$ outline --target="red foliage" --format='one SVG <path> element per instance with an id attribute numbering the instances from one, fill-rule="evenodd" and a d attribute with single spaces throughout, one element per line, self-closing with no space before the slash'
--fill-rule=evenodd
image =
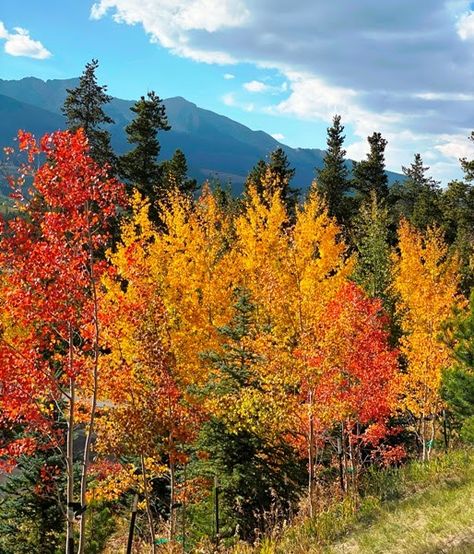
<path id="1" fill-rule="evenodd" d="M 108 243 L 110 221 L 118 206 L 125 204 L 124 186 L 112 177 L 89 156 L 87 140 L 83 131 L 59 132 L 44 136 L 39 144 L 31 134 L 20 131 L 18 135 L 20 150 L 27 152 L 28 164 L 21 167 L 13 185 L 17 192 L 19 217 L 1 221 L 0 236 L 0 267 L 2 274 L 0 296 L 3 318 L 0 334 L 0 409 L 3 427 L 18 423 L 46 434 L 57 419 L 56 406 L 65 400 L 64 390 L 70 378 L 79 384 L 84 379 L 92 346 L 93 322 L 92 283 L 98 284 L 107 266 L 98 256 Z M 39 155 L 46 156 L 46 162 L 37 170 L 32 169 Z M 30 191 L 23 197 L 25 178 L 33 180 Z M 73 353 L 69 358 L 68 343 L 72 335 L 74 339 Z"/>

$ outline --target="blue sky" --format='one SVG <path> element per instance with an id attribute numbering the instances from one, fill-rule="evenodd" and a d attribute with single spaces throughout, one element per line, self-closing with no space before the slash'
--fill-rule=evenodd
<path id="1" fill-rule="evenodd" d="M 388 138 L 387 166 L 395 171 L 410 163 L 414 153 L 420 151 L 435 176 L 445 182 L 460 175 L 457 157 L 474 157 L 473 145 L 466 139 L 474 127 L 474 15 L 472 3 L 461 0 L 374 0 L 329 2 L 325 0 L 182 0 L 51 0 L 47 2 L 2 0 L 0 11 L 0 78 L 17 79 L 32 75 L 45 79 L 79 76 L 86 62 L 94 57 L 100 59 L 99 81 L 108 85 L 110 94 L 131 100 L 153 89 L 163 98 L 180 95 L 200 106 L 228 116 L 255 129 L 262 129 L 292 146 L 324 148 L 326 129 L 334 113 L 341 113 L 346 127 L 348 154 L 359 160 L 367 151 L 366 136 L 379 130 Z"/>

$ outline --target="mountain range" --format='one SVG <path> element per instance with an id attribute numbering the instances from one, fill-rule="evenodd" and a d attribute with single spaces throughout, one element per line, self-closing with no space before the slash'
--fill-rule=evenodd
<path id="1" fill-rule="evenodd" d="M 185 153 L 188 163 L 190 176 L 201 182 L 206 179 L 215 177 L 224 183 L 230 182 L 234 194 L 241 192 L 247 174 L 259 159 L 265 159 L 269 153 L 279 147 L 283 148 L 292 167 L 296 169 L 293 185 L 302 189 L 307 189 L 315 176 L 315 168 L 322 167 L 325 150 L 287 147 L 263 131 L 255 131 L 229 118 L 201 108 L 181 97 L 174 97 L 163 100 L 172 130 L 158 134 L 161 147 L 160 159 L 169 159 L 178 147 Z M 79 78 L 44 81 L 34 77 L 27 77 L 20 80 L 0 80 L 0 146 L 11 145 L 18 129 L 28 130 L 37 136 L 65 127 L 65 120 L 61 111 L 68 89 L 78 86 Z M 135 102 L 114 97 L 105 109 L 115 122 L 110 128 L 113 148 L 119 155 L 132 147 L 126 140 L 125 127 L 134 116 L 130 109 Z M 387 172 L 391 182 L 402 177 L 398 173 Z"/>

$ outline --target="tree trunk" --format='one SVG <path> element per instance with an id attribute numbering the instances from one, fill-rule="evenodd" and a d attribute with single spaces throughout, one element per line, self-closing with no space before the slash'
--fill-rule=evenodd
<path id="1" fill-rule="evenodd" d="M 72 505 L 74 501 L 74 435 L 75 403 L 75 384 L 72 377 L 73 359 L 73 337 L 71 325 L 69 325 L 68 350 L 69 348 L 68 359 L 69 370 L 71 376 L 69 380 L 69 411 L 67 423 L 66 446 L 66 463 L 67 485 L 66 496 L 67 500 L 66 511 L 67 518 L 66 547 L 66 554 L 74 554 L 74 510 Z"/>
<path id="2" fill-rule="evenodd" d="M 434 442 L 435 430 L 435 420 L 432 416 L 430 428 L 431 429 L 430 436 L 430 440 L 428 441 L 427 456 L 427 461 L 431 460 L 430 459 L 431 453 L 433 446 Z"/>
<path id="3" fill-rule="evenodd" d="M 155 531 L 152 511 L 151 510 L 150 493 L 149 495 L 148 480 L 146 474 L 146 469 L 144 455 L 140 454 L 141 467 L 142 471 L 143 482 L 147 516 L 150 535 L 151 541 L 151 546 L 150 553 L 155 554 L 156 550 L 155 539 Z"/>
<path id="4" fill-rule="evenodd" d="M 73 434 L 74 428 L 75 392 L 74 380 L 70 379 L 69 393 L 70 397 L 69 402 L 69 413 L 67 425 L 66 448 L 66 461 L 67 483 L 67 489 L 66 493 L 67 501 L 67 522 L 66 545 L 66 554 L 74 554 L 74 511 L 72 505 L 74 498 L 74 473 L 73 469 L 74 459 Z"/>
<path id="5" fill-rule="evenodd" d="M 422 446 L 422 462 L 426 462 L 426 428 L 425 419 L 424 415 L 422 415 L 421 424 L 421 433 L 420 431 Z"/>
<path id="6" fill-rule="evenodd" d="M 313 393 L 311 390 L 309 393 L 309 415 L 308 413 L 309 420 L 308 443 L 308 473 L 309 481 L 308 485 L 309 503 L 309 514 L 311 518 L 314 517 L 314 483 L 315 479 L 314 472 L 314 426 L 313 403 Z"/>
<path id="7" fill-rule="evenodd" d="M 90 463 L 90 459 L 97 405 L 98 385 L 99 348 L 100 340 L 99 317 L 99 310 L 94 268 L 95 263 L 94 258 L 89 212 L 87 207 L 88 242 L 89 260 L 90 283 L 93 306 L 93 322 L 94 328 L 92 374 L 93 383 L 90 414 L 86 430 L 86 437 L 84 449 L 83 462 L 81 474 L 81 483 L 80 494 L 82 514 L 81 516 L 78 554 L 84 554 L 85 543 L 86 507 L 87 480 Z"/>

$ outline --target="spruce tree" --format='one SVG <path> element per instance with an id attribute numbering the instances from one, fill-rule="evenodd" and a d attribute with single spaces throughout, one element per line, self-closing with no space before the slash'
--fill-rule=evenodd
<path id="1" fill-rule="evenodd" d="M 198 187 L 196 179 L 192 179 L 188 178 L 188 167 L 186 158 L 183 152 L 178 148 L 171 159 L 167 160 L 162 163 L 162 176 L 165 189 L 173 187 L 177 189 L 182 193 L 192 196 L 196 191 Z"/>
<path id="2" fill-rule="evenodd" d="M 355 189 L 360 200 L 368 198 L 371 191 L 374 191 L 379 199 L 385 199 L 389 193 L 388 184 L 388 178 L 385 169 L 385 150 L 387 142 L 379 132 L 375 132 L 367 138 L 370 146 L 370 151 L 367 155 L 367 159 L 359 162 L 354 162 L 352 186 Z"/>
<path id="3" fill-rule="evenodd" d="M 280 196 L 286 207 L 291 219 L 294 217 L 298 200 L 299 190 L 291 187 L 290 183 L 295 174 L 295 169 L 291 167 L 283 148 L 279 147 L 271 152 L 267 162 L 260 160 L 250 172 L 247 178 L 244 191 L 248 191 L 250 187 L 255 188 L 260 197 L 264 202 L 275 193 L 279 191 Z"/>
<path id="4" fill-rule="evenodd" d="M 277 498 L 283 517 L 296 498 L 295 480 L 305 477 L 305 472 L 294 451 L 282 441 L 271 441 L 259 432 L 258 427 L 237 429 L 224 417 L 214 416 L 203 426 L 198 446 L 199 450 L 208 453 L 208 458 L 203 457 L 195 464 L 193 471 L 202 474 L 217 475 L 221 492 L 222 507 L 225 517 L 223 523 L 224 533 L 230 536 L 238 534 L 245 540 L 254 540 L 256 532 L 264 521 L 265 514 L 273 507 Z M 237 398 L 249 387 L 260 391 L 262 384 L 254 365 L 260 361 L 260 356 L 251 349 L 251 342 L 261 331 L 256 322 L 256 310 L 246 289 L 237 289 L 235 295 L 234 316 L 229 324 L 218 329 L 222 339 L 222 351 L 202 354 L 212 369 L 211 378 L 204 393 L 217 399 L 230 395 Z"/>
<path id="5" fill-rule="evenodd" d="M 61 546 L 64 539 L 63 513 L 65 509 L 64 486 L 64 477 L 61 458 L 56 451 L 46 449 L 38 451 L 35 455 L 21 457 L 15 471 L 2 479 L 0 486 L 0 552 L 14 554 L 27 554 L 31 553 L 52 554 L 61 551 Z"/>
<path id="6" fill-rule="evenodd" d="M 451 423 L 460 432 L 461 438 L 470 443 L 474 443 L 474 292 L 471 296 L 468 314 L 459 315 L 447 325 L 447 334 L 449 342 L 453 344 L 454 365 L 444 371 L 442 382 L 442 396 L 447 405 Z"/>
<path id="7" fill-rule="evenodd" d="M 451 181 L 446 189 L 442 191 L 440 205 L 442 216 L 442 221 L 447 241 L 451 243 L 461 257 L 461 272 L 462 278 L 461 287 L 464 294 L 469 295 L 471 289 L 474 285 L 474 268 L 472 262 L 474 251 L 474 186 L 468 182 L 460 181 Z"/>
<path id="8" fill-rule="evenodd" d="M 154 217 L 156 219 L 157 202 L 161 201 L 166 196 L 166 192 L 162 177 L 162 168 L 157 159 L 160 151 L 160 146 L 157 136 L 159 131 L 167 131 L 171 128 L 168 123 L 165 106 L 155 92 L 151 90 L 145 99 L 144 95 L 130 109 L 135 115 L 134 119 L 125 129 L 128 136 L 128 143 L 136 145 L 133 149 L 120 157 L 119 162 L 120 175 L 133 187 L 139 190 L 141 194 L 150 200 Z"/>
<path id="9" fill-rule="evenodd" d="M 441 211 L 440 206 L 441 190 L 438 182 L 428 175 L 429 167 L 424 166 L 421 155 L 416 153 L 412 164 L 408 167 L 402 167 L 402 171 L 406 178 L 402 183 L 398 183 L 391 188 L 389 196 L 389 201 L 392 206 L 397 219 L 405 218 L 409 220 L 412 225 L 421 230 L 425 230 L 428 226 L 441 223 Z"/>
<path id="10" fill-rule="evenodd" d="M 465 157 L 460 160 L 462 168 L 464 172 L 466 181 L 470 182 L 474 181 L 474 160 L 469 160 Z M 474 131 L 472 131 L 468 139 L 472 142 L 474 142 Z"/>
<path id="11" fill-rule="evenodd" d="M 392 308 L 387 289 L 390 283 L 391 275 L 389 230 L 389 214 L 384 202 L 377 199 L 376 193 L 372 191 L 368 200 L 362 204 L 355 222 L 355 244 L 358 255 L 356 267 L 353 277 L 356 282 L 362 286 L 369 296 L 382 298 L 387 308 Z"/>
<path id="12" fill-rule="evenodd" d="M 101 165 L 108 163 L 113 167 L 115 163 L 115 156 L 111 148 L 109 131 L 101 127 L 105 124 L 114 124 L 113 119 L 104 112 L 104 105 L 110 102 L 112 97 L 107 95 L 107 85 L 97 85 L 96 71 L 98 67 L 98 60 L 94 59 L 85 65 L 85 69 L 76 88 L 67 90 L 68 95 L 61 110 L 66 118 L 68 129 L 74 131 L 82 127 L 89 141 L 91 155 Z"/>
<path id="13" fill-rule="evenodd" d="M 328 206 L 329 214 L 337 219 L 340 224 L 344 223 L 348 217 L 350 209 L 349 205 L 350 199 L 347 195 L 350 187 L 350 183 L 348 177 L 349 172 L 345 162 L 346 151 L 342 148 L 345 138 L 344 131 L 344 127 L 341 123 L 341 116 L 335 114 L 332 126 L 327 129 L 327 148 L 324 160 L 324 164 L 322 168 L 316 170 L 317 176 L 316 186 L 318 191 L 325 197 Z"/>

